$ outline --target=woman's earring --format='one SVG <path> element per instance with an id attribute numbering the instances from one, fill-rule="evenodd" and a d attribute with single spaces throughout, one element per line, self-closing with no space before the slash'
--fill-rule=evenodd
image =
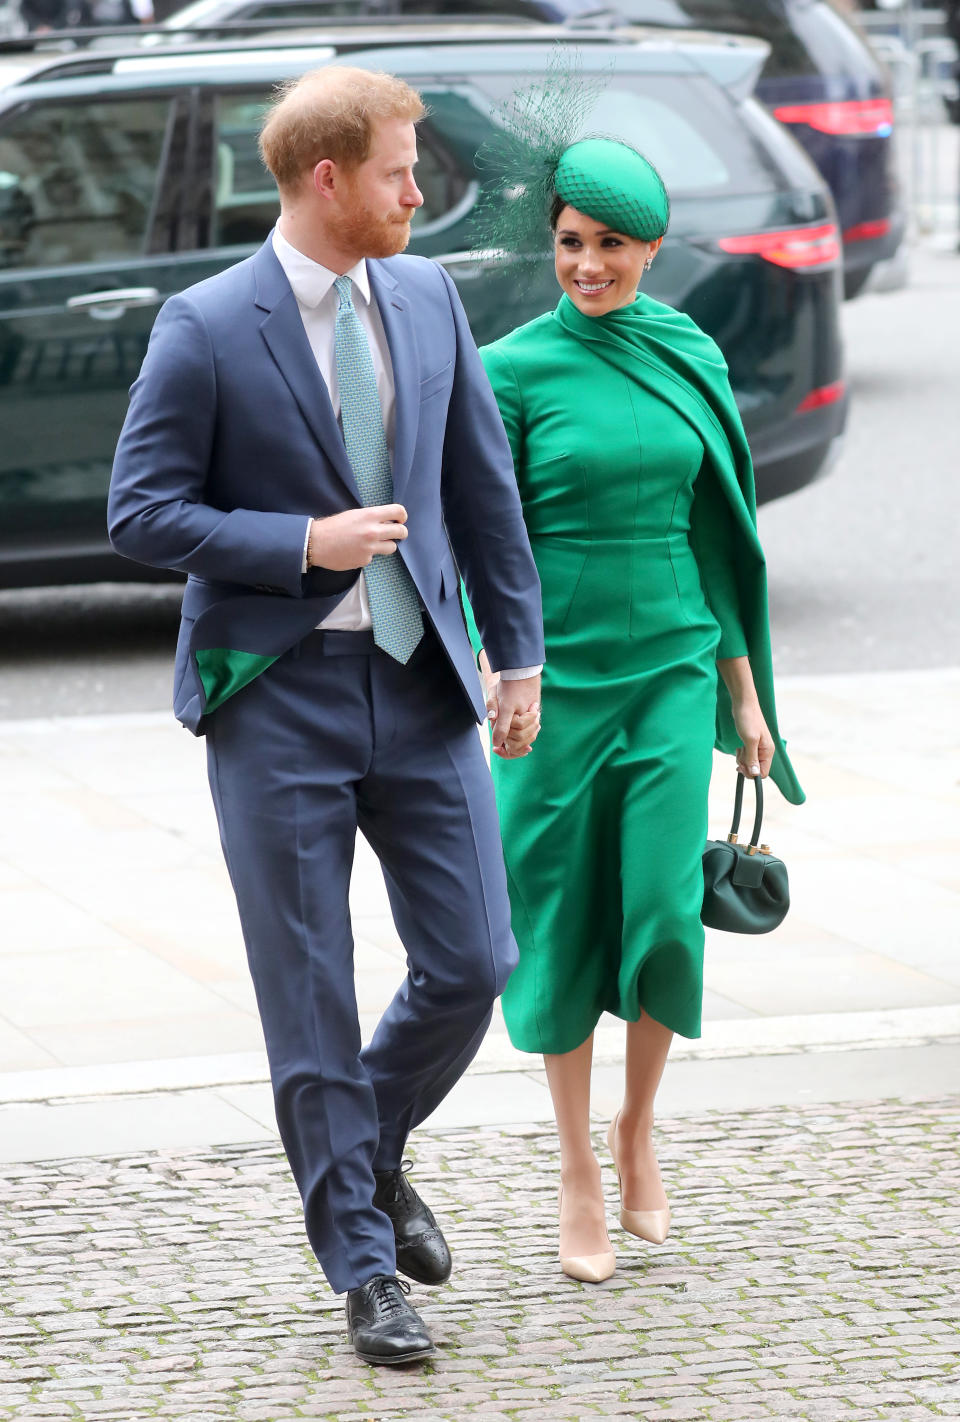
<path id="1" fill-rule="evenodd" d="M 653 262 L 653 257 L 649 256 L 646 260 L 644 264 L 644 270 L 649 271 L 652 266 Z"/>

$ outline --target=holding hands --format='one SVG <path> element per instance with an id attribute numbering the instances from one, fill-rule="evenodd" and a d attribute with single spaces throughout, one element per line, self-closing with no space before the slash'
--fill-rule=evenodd
<path id="1" fill-rule="evenodd" d="M 492 744 L 493 753 L 504 759 L 520 758 L 529 754 L 540 729 L 540 676 L 505 680 L 491 670 L 485 651 L 481 652 L 479 661 L 484 684 L 485 699 L 489 718 L 493 723 Z"/>

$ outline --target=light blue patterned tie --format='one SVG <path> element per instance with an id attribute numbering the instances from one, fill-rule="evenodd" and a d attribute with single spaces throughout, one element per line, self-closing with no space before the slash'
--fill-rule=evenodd
<path id="1" fill-rule="evenodd" d="M 350 277 L 340 275 L 334 283 L 339 299 L 335 333 L 335 356 L 345 446 L 364 506 L 383 506 L 394 502 L 392 469 L 384 430 L 383 418 L 368 339 L 353 306 Z M 405 665 L 421 640 L 424 630 L 417 591 L 399 552 L 392 555 L 377 555 L 364 571 L 375 643 L 401 664 Z"/>

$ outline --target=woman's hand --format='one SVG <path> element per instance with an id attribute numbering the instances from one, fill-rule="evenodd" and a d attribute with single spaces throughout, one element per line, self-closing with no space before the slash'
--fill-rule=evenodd
<path id="1" fill-rule="evenodd" d="M 738 770 L 743 774 L 752 778 L 768 776 L 774 754 L 774 744 L 758 703 L 755 698 L 752 702 L 733 706 L 734 724 L 742 743 L 736 754 Z"/>
<path id="2" fill-rule="evenodd" d="M 478 663 L 480 670 L 488 720 L 495 722 L 499 714 L 499 691 L 500 673 L 492 671 L 485 651 L 481 650 L 479 654 Z"/>
<path id="3" fill-rule="evenodd" d="M 736 755 L 738 771 L 751 778 L 768 777 L 774 754 L 774 744 L 761 710 L 748 657 L 742 657 L 718 659 L 718 669 L 730 693 L 734 723 L 742 744 Z"/>

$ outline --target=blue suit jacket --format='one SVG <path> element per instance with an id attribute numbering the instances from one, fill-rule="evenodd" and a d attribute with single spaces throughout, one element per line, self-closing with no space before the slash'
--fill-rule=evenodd
<path id="1" fill-rule="evenodd" d="M 337 421 L 305 333 L 295 298 L 269 239 L 254 256 L 168 300 L 158 315 L 116 451 L 108 508 L 110 539 L 119 554 L 150 565 L 189 574 L 176 659 L 174 710 L 194 733 L 202 735 L 206 698 L 196 654 L 224 648 L 270 659 L 284 654 L 330 613 L 358 575 L 302 569 L 306 517 L 326 517 L 361 503 Z M 441 267 L 423 258 L 403 256 L 367 263 L 391 354 L 396 390 L 394 497 L 407 508 L 409 537 L 398 548 L 477 719 L 485 714 L 459 598 L 458 566 L 493 667 L 518 667 L 540 663 L 544 655 L 538 578 L 522 516 L 511 455 L 497 407 L 453 283 Z"/>

